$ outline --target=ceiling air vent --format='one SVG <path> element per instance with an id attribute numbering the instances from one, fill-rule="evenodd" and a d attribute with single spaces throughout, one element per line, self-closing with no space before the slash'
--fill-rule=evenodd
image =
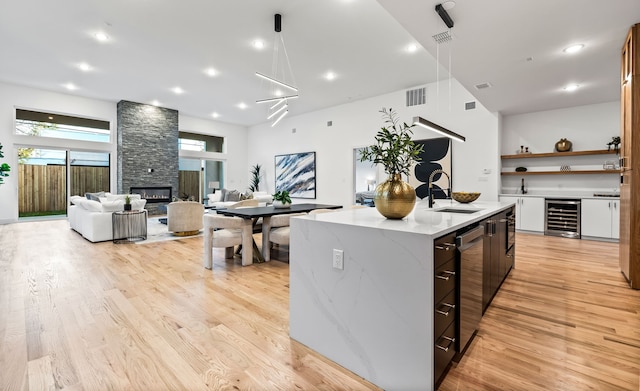
<path id="1" fill-rule="evenodd" d="M 465 110 L 472 110 L 476 108 L 476 102 L 474 101 L 470 102 L 466 102 L 465 105 Z"/>
<path id="2" fill-rule="evenodd" d="M 479 90 L 488 88 L 492 86 L 490 83 L 486 82 L 487 83 L 483 83 L 475 85 L 475 88 Z"/>
<path id="3" fill-rule="evenodd" d="M 422 105 L 426 103 L 426 87 L 415 89 L 406 91 L 406 105 L 407 107 L 419 105 Z"/>

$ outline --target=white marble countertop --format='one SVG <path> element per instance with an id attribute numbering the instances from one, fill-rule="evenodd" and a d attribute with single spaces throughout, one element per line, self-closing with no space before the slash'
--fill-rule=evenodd
<path id="1" fill-rule="evenodd" d="M 296 218 L 316 220 L 331 223 L 348 225 L 376 229 L 419 234 L 428 236 L 430 239 L 434 239 L 475 222 L 482 220 L 496 213 L 511 207 L 515 203 L 503 202 L 487 202 L 477 201 L 472 203 L 464 204 L 449 200 L 438 200 L 432 209 L 429 209 L 427 201 L 419 201 L 410 215 L 401 220 L 394 220 L 385 218 L 374 208 L 343 209 L 335 212 L 296 217 Z M 470 214 L 442 212 L 437 211 L 446 208 L 452 208 L 478 210 Z"/>
<path id="2" fill-rule="evenodd" d="M 564 192 L 560 193 L 546 192 L 529 192 L 525 194 L 515 193 L 502 193 L 498 195 L 501 197 L 505 196 L 512 197 L 538 197 L 542 198 L 563 199 L 609 199 L 613 198 L 616 199 L 620 197 L 618 192 L 604 192 L 593 192 L 589 193 L 583 192 Z M 595 194 L 599 194 L 599 196 L 593 195 Z"/>

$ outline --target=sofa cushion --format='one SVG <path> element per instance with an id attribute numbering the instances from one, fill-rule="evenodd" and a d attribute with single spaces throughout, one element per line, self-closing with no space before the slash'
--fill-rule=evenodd
<path id="1" fill-rule="evenodd" d="M 210 203 L 221 201 L 222 201 L 222 197 L 221 196 L 222 194 L 219 190 L 218 192 L 210 194 L 207 195 L 208 199 Z"/>
<path id="2" fill-rule="evenodd" d="M 241 199 L 239 191 L 235 190 L 231 190 L 230 192 L 229 190 L 225 196 L 224 202 L 225 201 L 240 201 Z"/>
<path id="3" fill-rule="evenodd" d="M 113 212 L 120 211 L 124 210 L 124 202 L 120 200 L 112 201 L 106 201 L 102 202 L 101 203 L 103 212 Z"/>
<path id="4" fill-rule="evenodd" d="M 225 200 L 226 195 L 228 191 L 226 188 L 223 188 L 219 190 L 220 196 L 220 201 L 224 202 Z"/>
<path id="5" fill-rule="evenodd" d="M 79 205 L 82 201 L 83 200 L 87 199 L 86 198 L 81 196 L 75 195 L 70 197 L 70 201 L 72 205 Z"/>
<path id="6" fill-rule="evenodd" d="M 88 210 L 94 212 L 102 212 L 102 206 L 100 202 L 98 201 L 91 200 L 87 200 L 82 203 L 83 207 Z"/>
<path id="7" fill-rule="evenodd" d="M 147 200 L 145 199 L 132 199 L 131 202 L 132 210 L 141 211 L 143 210 L 146 204 Z"/>

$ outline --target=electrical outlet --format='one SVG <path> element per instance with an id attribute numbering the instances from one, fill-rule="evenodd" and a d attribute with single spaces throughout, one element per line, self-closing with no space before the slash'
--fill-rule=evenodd
<path id="1" fill-rule="evenodd" d="M 337 269 L 342 270 L 344 269 L 344 265 L 343 250 L 333 249 L 333 268 Z"/>

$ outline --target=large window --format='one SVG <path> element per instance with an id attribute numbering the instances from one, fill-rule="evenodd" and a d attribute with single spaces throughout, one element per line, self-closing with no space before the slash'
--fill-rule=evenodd
<path id="1" fill-rule="evenodd" d="M 110 140 L 110 129 L 109 122 L 91 119 L 62 115 L 18 109 L 16 109 L 16 134 L 23 135 L 90 141 L 108 143 Z"/>

